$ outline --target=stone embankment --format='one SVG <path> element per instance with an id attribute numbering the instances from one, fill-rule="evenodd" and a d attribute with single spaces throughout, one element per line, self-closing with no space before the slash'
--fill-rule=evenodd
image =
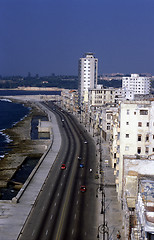
<path id="1" fill-rule="evenodd" d="M 31 121 L 34 116 L 45 116 L 45 113 L 31 103 L 27 103 L 29 104 L 27 105 L 31 107 L 31 111 L 30 114 L 21 121 L 11 128 L 6 130 L 4 130 L 4 133 L 8 135 L 11 140 L 11 141 L 8 146 L 9 149 L 11 149 L 0 162 L 0 187 L 6 187 L 8 182 L 19 168 L 24 161 L 27 157 L 35 157 L 40 158 L 46 150 L 51 141 L 49 140 L 42 140 L 40 139 L 36 140 L 32 140 L 31 137 Z"/>

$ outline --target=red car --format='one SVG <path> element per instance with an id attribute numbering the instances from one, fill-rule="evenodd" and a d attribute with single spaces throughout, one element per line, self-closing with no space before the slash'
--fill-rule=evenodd
<path id="1" fill-rule="evenodd" d="M 86 188 L 85 185 L 82 185 L 80 188 L 81 193 L 82 192 L 86 192 Z"/>
<path id="2" fill-rule="evenodd" d="M 66 169 L 66 165 L 64 164 L 62 164 L 61 167 L 62 170 L 65 170 Z"/>

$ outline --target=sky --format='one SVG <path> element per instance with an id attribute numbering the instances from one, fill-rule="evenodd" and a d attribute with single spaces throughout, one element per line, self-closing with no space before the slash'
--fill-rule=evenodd
<path id="1" fill-rule="evenodd" d="M 149 73 L 154 75 L 154 0 L 0 0 L 0 75 L 4 76 L 13 75 L 20 75 L 27 76 L 29 71 L 33 75 L 38 74 L 42 76 L 54 74 L 71 75 L 78 75 L 78 60 L 87 52 L 93 52 L 98 60 L 98 74 L 109 73 Z"/>

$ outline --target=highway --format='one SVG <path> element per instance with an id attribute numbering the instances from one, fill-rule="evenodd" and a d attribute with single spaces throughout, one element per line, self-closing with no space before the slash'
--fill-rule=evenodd
<path id="1" fill-rule="evenodd" d="M 96 200 L 97 179 L 96 181 L 95 176 L 97 170 L 96 161 L 96 151 L 94 142 L 90 136 L 75 118 L 55 105 L 51 102 L 48 102 L 45 106 L 53 112 L 56 116 L 61 133 L 62 141 L 61 147 L 58 155 L 51 169 L 44 185 L 38 197 L 32 212 L 26 223 L 21 236 L 20 235 L 20 240 L 25 240 L 29 239 L 36 240 L 45 240 L 49 239 L 56 240 L 82 240 L 86 239 L 91 240 L 95 239 L 97 234 L 97 223 Z M 86 192 L 80 192 L 80 185 L 86 185 Z M 66 165 L 66 169 L 62 170 L 61 167 L 62 163 Z M 80 162 L 85 166 L 80 169 Z M 92 173 L 88 170 L 92 168 Z"/>

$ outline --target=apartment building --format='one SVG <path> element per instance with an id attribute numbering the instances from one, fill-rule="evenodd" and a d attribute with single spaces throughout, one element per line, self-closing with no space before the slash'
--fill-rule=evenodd
<path id="1" fill-rule="evenodd" d="M 139 76 L 139 74 L 131 74 L 131 76 L 129 77 L 123 77 L 122 80 L 122 87 L 125 99 L 133 100 L 134 99 L 134 95 L 138 94 L 145 95 L 150 93 L 150 77 L 147 77 Z"/>
<path id="2" fill-rule="evenodd" d="M 152 99 L 151 101 L 126 101 L 121 103 L 119 107 L 119 112 L 113 117 L 112 128 L 113 126 L 111 141 L 112 142 L 111 149 L 111 153 L 112 165 L 115 169 L 116 181 L 116 188 L 118 193 L 118 197 L 122 202 L 122 190 L 124 163 L 124 155 L 136 155 L 139 159 L 142 155 L 150 159 L 154 159 L 154 102 Z"/>
<path id="3" fill-rule="evenodd" d="M 88 102 L 88 89 L 92 88 L 96 88 L 97 84 L 98 65 L 98 60 L 99 59 L 95 58 L 93 53 L 86 53 L 84 57 L 80 58 L 79 63 L 79 69 L 78 78 L 79 84 L 78 88 L 79 96 L 79 100 L 80 104 L 86 102 Z"/>
<path id="4" fill-rule="evenodd" d="M 115 102 L 115 89 L 113 88 L 103 88 L 103 86 L 101 85 L 97 85 L 97 88 L 89 89 L 88 94 L 89 105 L 91 106 L 95 106 L 97 107 L 102 106 L 108 103 L 110 103 L 110 104 Z"/>
<path id="5" fill-rule="evenodd" d="M 106 141 L 109 141 L 110 139 L 112 124 L 113 115 L 115 115 L 118 110 L 117 106 L 115 105 L 117 104 L 109 104 L 101 108 L 101 111 L 100 109 L 98 117 L 99 121 L 99 128 L 101 131 L 100 133 L 102 138 Z"/>

